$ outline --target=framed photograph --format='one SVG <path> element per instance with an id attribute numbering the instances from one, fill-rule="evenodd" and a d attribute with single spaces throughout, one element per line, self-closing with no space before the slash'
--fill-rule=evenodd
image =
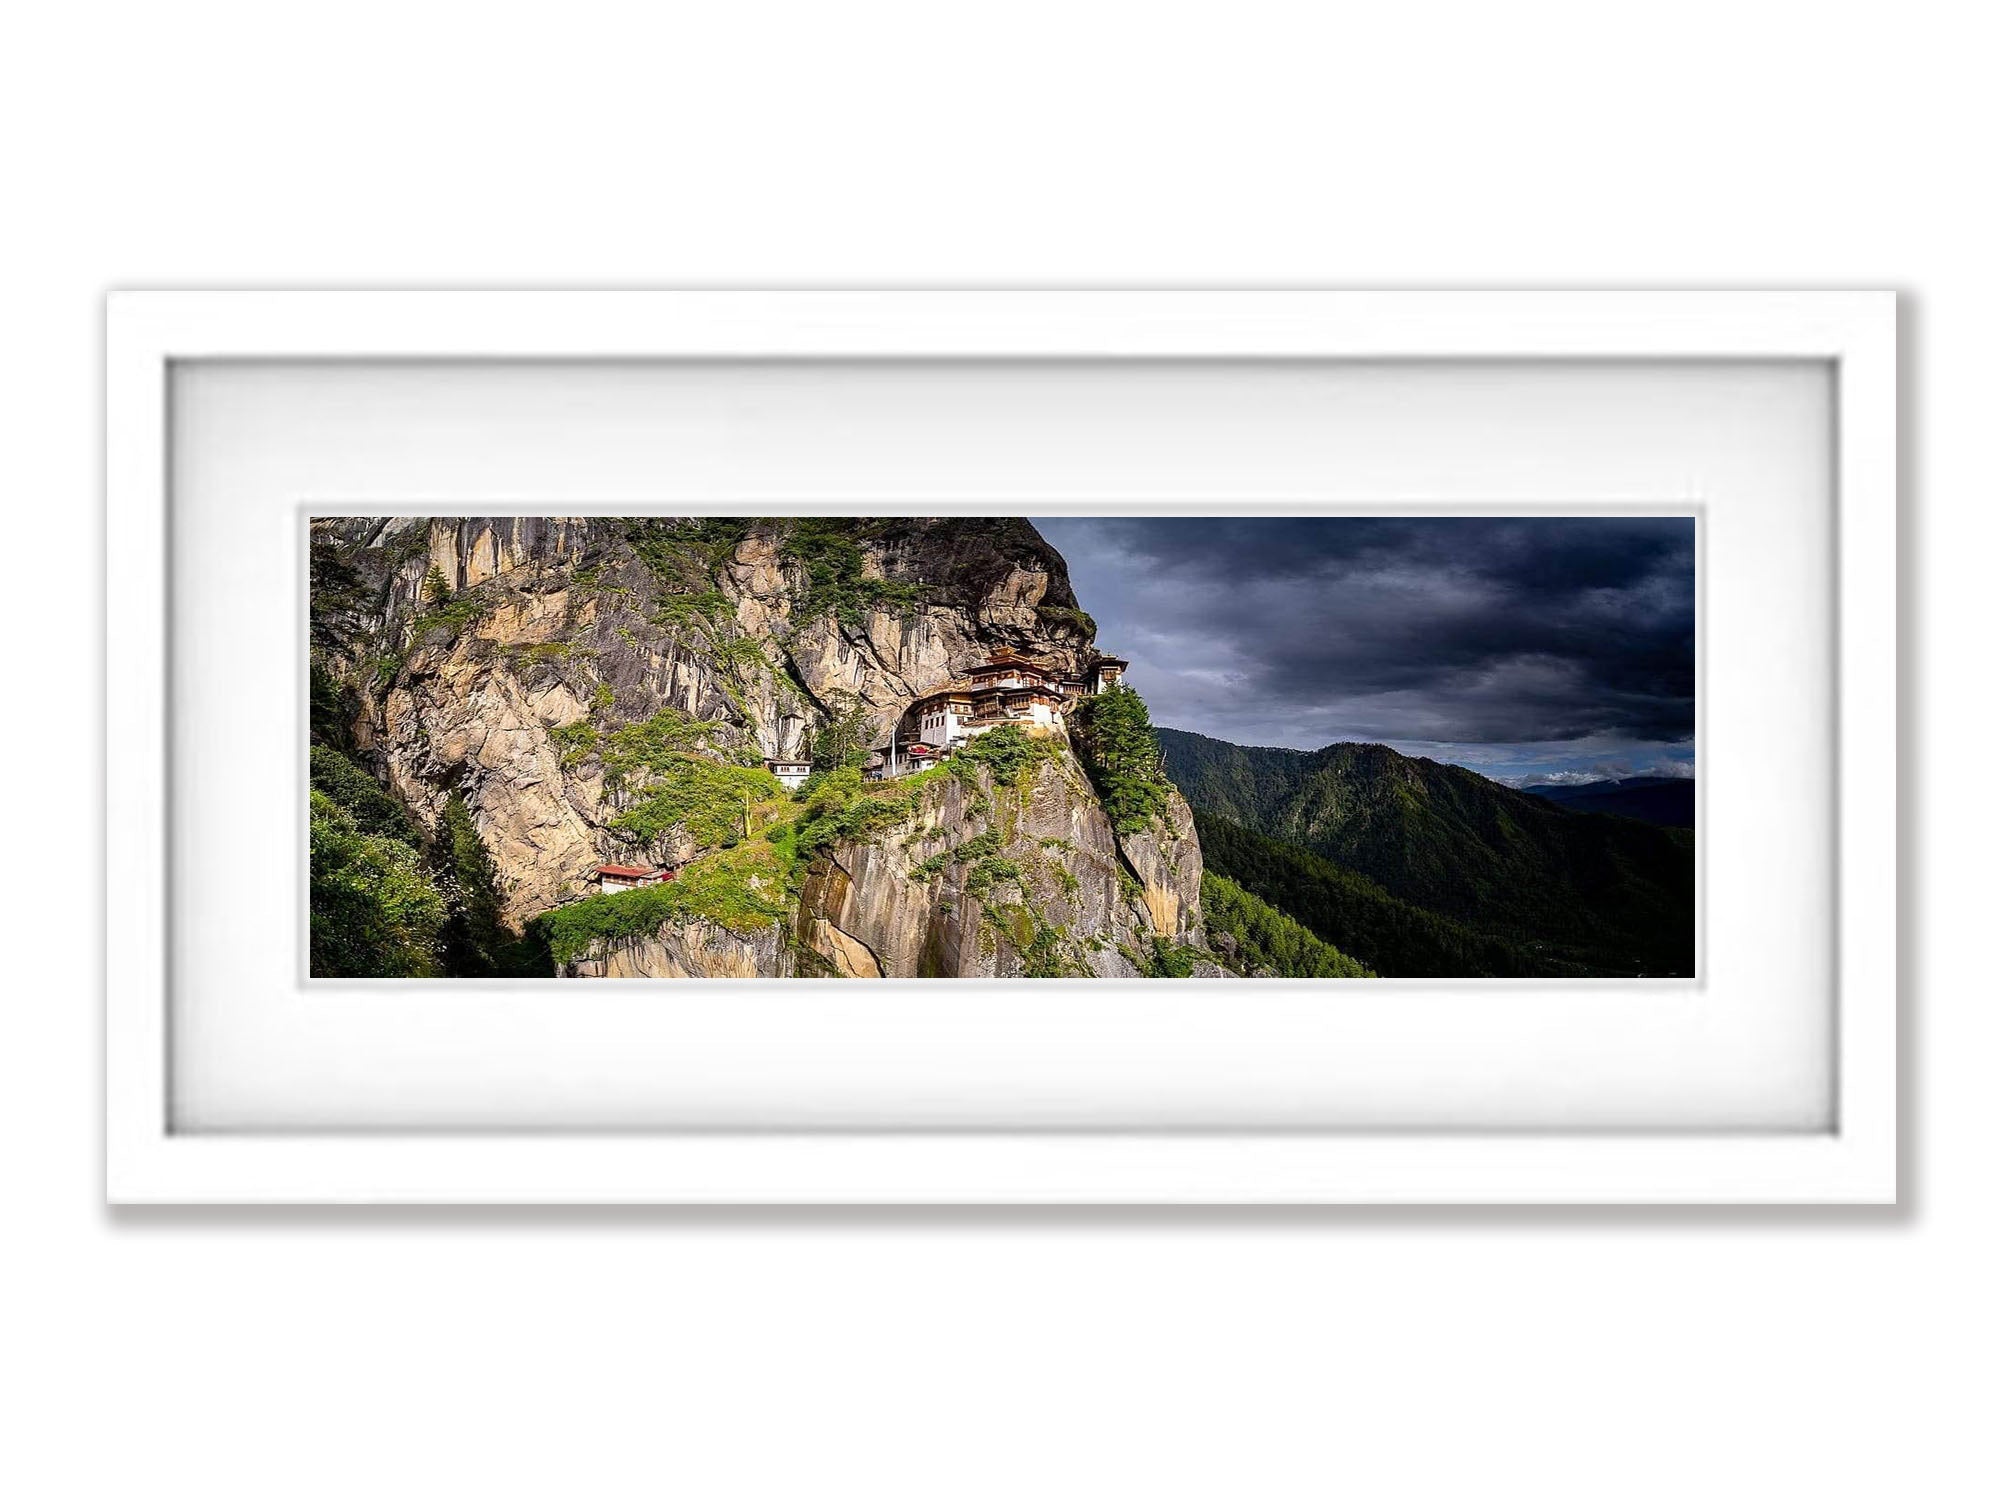
<path id="1" fill-rule="evenodd" d="M 107 1004 L 108 1196 L 120 1203 L 1893 1203 L 1896 1194 L 1895 301 L 1889 293 L 752 292 L 114 293 L 107 316 L 111 944 Z"/>

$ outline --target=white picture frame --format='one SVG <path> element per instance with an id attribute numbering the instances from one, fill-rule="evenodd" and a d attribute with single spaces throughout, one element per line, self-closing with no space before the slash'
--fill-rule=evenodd
<path id="1" fill-rule="evenodd" d="M 109 859 L 122 872 L 106 967 L 106 1193 L 117 1203 L 783 1203 L 787 1204 L 1894 1203 L 1897 1177 L 1895 716 L 1896 688 L 1896 315 L 1892 293 L 1234 292 L 740 292 L 115 293 L 107 306 L 108 705 Z M 167 566 L 173 538 L 169 393 L 176 364 L 204 360 L 423 360 L 471 361 L 823 360 L 1328 361 L 1811 361 L 1833 373 L 1835 704 L 1833 1051 L 1828 1128 L 1811 1132 L 753 1129 L 592 1132 L 193 1132 L 172 1127 L 168 949 L 170 800 L 165 753 L 171 673 Z"/>

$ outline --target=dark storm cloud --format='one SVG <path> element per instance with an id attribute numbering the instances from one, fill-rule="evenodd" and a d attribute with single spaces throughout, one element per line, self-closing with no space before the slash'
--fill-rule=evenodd
<path id="1" fill-rule="evenodd" d="M 1080 601 L 1100 619 L 1102 645 L 1134 658 L 1134 679 L 1153 703 L 1155 720 L 1242 742 L 1318 745 L 1337 739 L 1470 744 L 1580 742 L 1602 747 L 1671 744 L 1691 738 L 1694 718 L 1694 523 L 1687 519 L 1539 518 L 1211 519 L 1061 518 L 1036 523 L 1068 559 Z"/>

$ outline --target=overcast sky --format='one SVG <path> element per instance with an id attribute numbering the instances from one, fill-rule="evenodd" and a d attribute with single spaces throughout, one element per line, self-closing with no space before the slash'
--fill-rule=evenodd
<path id="1" fill-rule="evenodd" d="M 1154 722 L 1244 744 L 1315 748 L 1342 740 L 1374 741 L 1504 778 L 1693 773 L 1695 662 L 1694 522 L 1690 519 L 1544 518 L 1254 518 L 1170 519 L 1035 518 L 1035 525 L 1065 556 L 1080 604 L 1098 619 L 1100 648 L 1132 660 L 1130 679 L 1148 700 Z"/>

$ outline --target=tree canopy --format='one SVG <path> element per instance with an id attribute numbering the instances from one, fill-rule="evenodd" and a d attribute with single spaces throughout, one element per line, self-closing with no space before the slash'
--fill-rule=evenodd
<path id="1" fill-rule="evenodd" d="M 1116 830 L 1127 833 L 1142 832 L 1165 811 L 1172 787 L 1165 774 L 1158 744 L 1146 705 L 1137 691 L 1120 682 L 1087 701 L 1081 716 L 1080 746 L 1085 767 Z"/>

